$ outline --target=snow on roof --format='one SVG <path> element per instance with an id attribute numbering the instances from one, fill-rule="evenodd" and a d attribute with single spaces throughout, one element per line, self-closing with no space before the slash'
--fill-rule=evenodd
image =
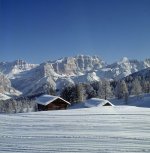
<path id="1" fill-rule="evenodd" d="M 50 103 L 51 103 L 55 100 L 59 98 L 60 99 L 69 104 L 71 104 L 69 102 L 61 98 L 61 97 L 49 95 L 43 95 L 37 98 L 36 99 L 36 103 L 43 105 L 45 105 L 45 106 L 49 104 Z"/>
<path id="2" fill-rule="evenodd" d="M 104 99 L 94 98 L 90 98 L 92 99 L 87 99 L 89 100 L 85 101 L 85 106 L 88 107 L 95 107 L 104 106 L 106 104 L 110 104 L 110 106 L 115 106 L 109 101 Z"/>

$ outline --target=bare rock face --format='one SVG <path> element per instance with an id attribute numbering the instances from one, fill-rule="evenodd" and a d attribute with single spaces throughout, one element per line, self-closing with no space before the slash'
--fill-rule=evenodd
<path id="1" fill-rule="evenodd" d="M 82 73 L 86 73 L 84 72 L 90 71 L 104 67 L 105 63 L 100 58 L 96 56 L 92 56 L 78 55 L 80 56 L 72 57 L 66 57 L 62 59 L 54 61 L 53 63 L 52 61 L 52 65 L 56 73 L 61 74 L 72 75 L 76 75 Z"/>
<path id="2" fill-rule="evenodd" d="M 53 62 L 52 65 L 56 73 L 61 74 L 72 75 L 76 73 L 77 66 L 76 65 L 75 61 L 73 57 L 68 57 L 70 58 L 66 58 L 59 60 Z"/>

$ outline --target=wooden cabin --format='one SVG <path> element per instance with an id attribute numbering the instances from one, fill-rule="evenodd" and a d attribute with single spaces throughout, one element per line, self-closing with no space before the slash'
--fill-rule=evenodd
<path id="1" fill-rule="evenodd" d="M 103 99 L 96 98 L 93 98 L 89 99 L 84 102 L 86 107 L 95 107 L 108 106 L 114 106 L 110 101 Z"/>
<path id="2" fill-rule="evenodd" d="M 38 110 L 41 111 L 56 110 L 62 110 L 67 109 L 67 108 L 70 104 L 69 102 L 61 98 L 61 97 L 49 95 L 43 95 L 41 96 L 37 98 L 36 97 L 36 102 L 38 105 Z"/>

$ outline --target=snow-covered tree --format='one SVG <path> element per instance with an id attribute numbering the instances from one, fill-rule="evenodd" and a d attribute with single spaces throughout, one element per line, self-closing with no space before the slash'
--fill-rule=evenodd
<path id="1" fill-rule="evenodd" d="M 60 96 L 64 99 L 72 103 L 76 101 L 77 97 L 77 92 L 76 94 L 75 86 L 68 86 L 64 88 L 61 93 Z"/>
<path id="2" fill-rule="evenodd" d="M 122 81 L 118 81 L 115 89 L 115 94 L 118 99 L 120 99 L 124 98 L 126 103 L 127 103 L 128 99 L 128 95 L 129 95 L 127 86 L 124 80 L 120 80 Z"/>
<path id="3" fill-rule="evenodd" d="M 112 96 L 112 90 L 110 84 L 111 83 L 107 80 L 102 80 L 102 81 L 98 83 L 99 87 L 98 91 L 97 92 L 98 97 L 100 98 L 107 99 L 107 98 Z"/>
<path id="4" fill-rule="evenodd" d="M 102 83 L 102 85 L 104 89 L 104 94 L 106 100 L 107 98 L 112 96 L 112 90 L 110 85 L 110 81 L 106 80 L 105 79 Z"/>
<path id="5" fill-rule="evenodd" d="M 19 113 L 26 112 L 37 111 L 37 105 L 33 99 L 31 100 L 27 97 L 20 97 L 18 98 L 10 99 L 2 101 L 1 100 L 0 107 L 0 113 Z"/>
<path id="6" fill-rule="evenodd" d="M 85 97 L 84 94 L 85 96 L 84 91 L 85 93 L 84 89 L 83 84 L 80 83 L 76 85 L 77 99 L 78 102 L 81 102 L 85 100 Z"/>
<path id="7" fill-rule="evenodd" d="M 133 80 L 132 85 L 131 94 L 134 95 L 139 96 L 142 92 L 142 88 L 140 83 L 138 79 L 136 78 L 137 79 Z"/>
<path id="8" fill-rule="evenodd" d="M 105 95 L 103 94 L 102 85 L 102 81 L 100 81 L 96 83 L 97 87 L 97 91 L 96 89 L 97 93 L 97 97 L 102 98 L 102 95 Z"/>
<path id="9" fill-rule="evenodd" d="M 87 84 L 85 85 L 86 91 L 86 99 L 89 99 L 97 96 L 96 90 L 94 90 L 93 86 L 91 84 Z"/>
<path id="10" fill-rule="evenodd" d="M 143 93 L 144 92 L 145 93 L 149 93 L 150 91 L 150 82 L 145 80 L 144 78 L 141 83 Z"/>

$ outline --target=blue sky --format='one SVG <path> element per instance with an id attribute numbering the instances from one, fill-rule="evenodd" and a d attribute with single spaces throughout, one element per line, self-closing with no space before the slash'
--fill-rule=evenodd
<path id="1" fill-rule="evenodd" d="M 16 59 L 23 59 L 33 63 L 40 63 L 43 61 L 57 59 L 66 56 L 72 56 L 80 54 L 93 55 L 97 55 L 109 63 L 111 63 L 125 56 L 131 59 L 137 59 L 141 60 L 150 57 L 150 0 L 0 0 L 0 61 L 12 61 Z"/>

